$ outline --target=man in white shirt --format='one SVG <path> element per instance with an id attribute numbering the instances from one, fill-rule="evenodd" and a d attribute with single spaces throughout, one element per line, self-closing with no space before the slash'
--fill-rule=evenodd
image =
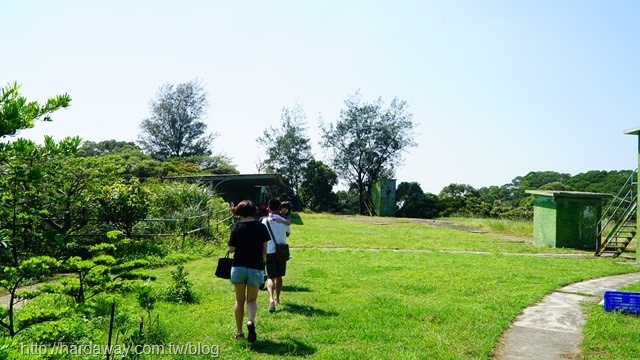
<path id="1" fill-rule="evenodd" d="M 276 199 L 270 199 L 268 205 L 268 209 L 271 216 L 262 218 L 262 223 L 268 228 L 271 238 L 267 246 L 267 253 L 266 264 L 268 280 L 267 281 L 267 289 L 269 296 L 269 312 L 276 312 L 276 305 L 280 305 L 280 295 L 283 284 L 282 278 L 286 273 L 286 260 L 278 260 L 276 257 L 276 242 L 281 245 L 287 244 L 287 234 L 288 226 L 283 221 L 284 219 L 279 215 L 281 204 L 280 200 Z"/>

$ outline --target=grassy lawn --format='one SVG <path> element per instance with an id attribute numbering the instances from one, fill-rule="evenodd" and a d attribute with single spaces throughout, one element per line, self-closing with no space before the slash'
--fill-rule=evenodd
<path id="1" fill-rule="evenodd" d="M 588 319 L 583 329 L 583 337 L 582 352 L 586 359 L 636 359 L 640 357 L 640 316 L 628 315 L 617 312 L 604 312 L 601 305 L 590 304 L 586 306 L 588 314 Z M 636 283 L 619 290 L 628 291 L 640 292 L 640 283 Z"/>
<path id="2" fill-rule="evenodd" d="M 501 334 L 524 308 L 537 302 L 550 292 L 567 284 L 592 278 L 640 270 L 630 261 L 591 257 L 572 258 L 507 255 L 503 253 L 581 253 L 577 251 L 534 247 L 524 240 L 437 227 L 406 219 L 347 217 L 319 214 L 302 214 L 292 225 L 292 258 L 288 266 L 282 305 L 276 314 L 267 313 L 267 292 L 260 292 L 257 321 L 258 341 L 249 347 L 245 341 L 234 341 L 233 292 L 230 282 L 213 277 L 216 259 L 203 259 L 189 263 L 185 267 L 201 299 L 198 305 L 156 304 L 162 322 L 168 326 L 172 344 L 199 343 L 218 346 L 220 359 L 272 359 L 284 357 L 307 357 L 317 359 L 418 359 L 427 358 L 450 359 L 487 359 Z M 169 283 L 171 268 L 153 270 L 158 276 L 157 286 Z M 594 354 L 608 353 L 592 345 Z M 447 252 L 451 251 L 480 251 L 484 253 Z M 625 316 L 619 321 L 638 321 Z M 165 358 L 181 359 L 177 354 Z M 596 335 L 595 344 L 601 343 Z"/>

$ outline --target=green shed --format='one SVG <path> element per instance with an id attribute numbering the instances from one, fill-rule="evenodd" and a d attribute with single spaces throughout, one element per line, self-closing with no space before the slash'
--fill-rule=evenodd
<path id="1" fill-rule="evenodd" d="M 534 228 L 533 239 L 534 245 L 543 245 L 558 248 L 572 248 L 584 250 L 595 250 L 597 245 L 598 223 L 601 217 L 603 201 L 612 195 L 608 194 L 568 191 L 527 190 L 526 192 L 534 195 Z"/>
<path id="2" fill-rule="evenodd" d="M 372 200 L 373 206 L 377 215 L 380 216 L 395 216 L 396 188 L 396 179 L 381 179 L 374 183 L 371 190 Z"/>

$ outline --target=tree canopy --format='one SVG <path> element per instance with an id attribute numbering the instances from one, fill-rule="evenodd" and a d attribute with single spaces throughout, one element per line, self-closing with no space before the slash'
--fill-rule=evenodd
<path id="1" fill-rule="evenodd" d="M 414 131 L 415 125 L 412 121 L 412 116 L 407 110 L 407 103 L 396 98 L 392 100 L 388 108 L 384 109 L 384 104 L 381 98 L 369 103 L 361 101 L 361 93 L 357 92 L 345 101 L 345 108 L 341 110 L 340 116 L 335 124 L 331 123 L 327 126 L 320 126 L 323 132 L 321 145 L 334 151 L 331 155 L 331 164 L 340 178 L 346 180 L 349 186 L 353 186 L 357 189 L 360 200 L 360 213 L 364 213 L 366 200 L 370 195 L 372 184 L 380 179 L 394 176 L 395 168 L 402 164 L 403 158 L 403 152 L 406 148 L 417 145 L 414 140 Z"/>
<path id="2" fill-rule="evenodd" d="M 163 160 L 173 157 L 211 155 L 210 146 L 217 135 L 212 133 L 206 134 L 207 126 L 203 120 L 206 115 L 208 105 L 207 94 L 201 82 L 196 79 L 186 83 L 181 83 L 176 86 L 167 83 L 161 86 L 158 91 L 155 99 L 150 102 L 151 117 L 143 120 L 140 126 L 142 132 L 138 138 L 138 142 L 144 151 L 156 159 Z"/>
<path id="3" fill-rule="evenodd" d="M 42 105 L 34 101 L 27 101 L 19 92 L 21 86 L 14 82 L 13 84 L 9 84 L 0 90 L 0 137 L 15 135 L 20 130 L 34 127 L 35 120 L 51 121 L 50 113 L 62 108 L 70 107 L 71 98 L 67 93 L 51 97 Z"/>
<path id="4" fill-rule="evenodd" d="M 300 106 L 296 104 L 293 108 L 284 107 L 282 111 L 280 121 L 276 126 L 272 126 L 264 131 L 261 137 L 257 138 L 257 142 L 265 148 L 267 157 L 264 161 L 264 165 L 267 171 L 271 171 L 281 173 L 283 177 L 292 188 L 296 195 L 299 190 L 303 176 L 302 169 L 313 157 L 311 150 L 310 140 L 306 134 L 306 115 Z"/>

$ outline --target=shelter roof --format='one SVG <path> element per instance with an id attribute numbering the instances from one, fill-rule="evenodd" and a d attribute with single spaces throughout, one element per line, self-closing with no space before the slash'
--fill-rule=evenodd
<path id="1" fill-rule="evenodd" d="M 536 195 L 546 196 L 556 198 L 561 198 L 559 197 L 568 198 L 608 198 L 612 196 L 610 194 L 602 193 L 583 192 L 575 191 L 567 191 L 545 190 L 525 190 L 525 193 Z"/>

